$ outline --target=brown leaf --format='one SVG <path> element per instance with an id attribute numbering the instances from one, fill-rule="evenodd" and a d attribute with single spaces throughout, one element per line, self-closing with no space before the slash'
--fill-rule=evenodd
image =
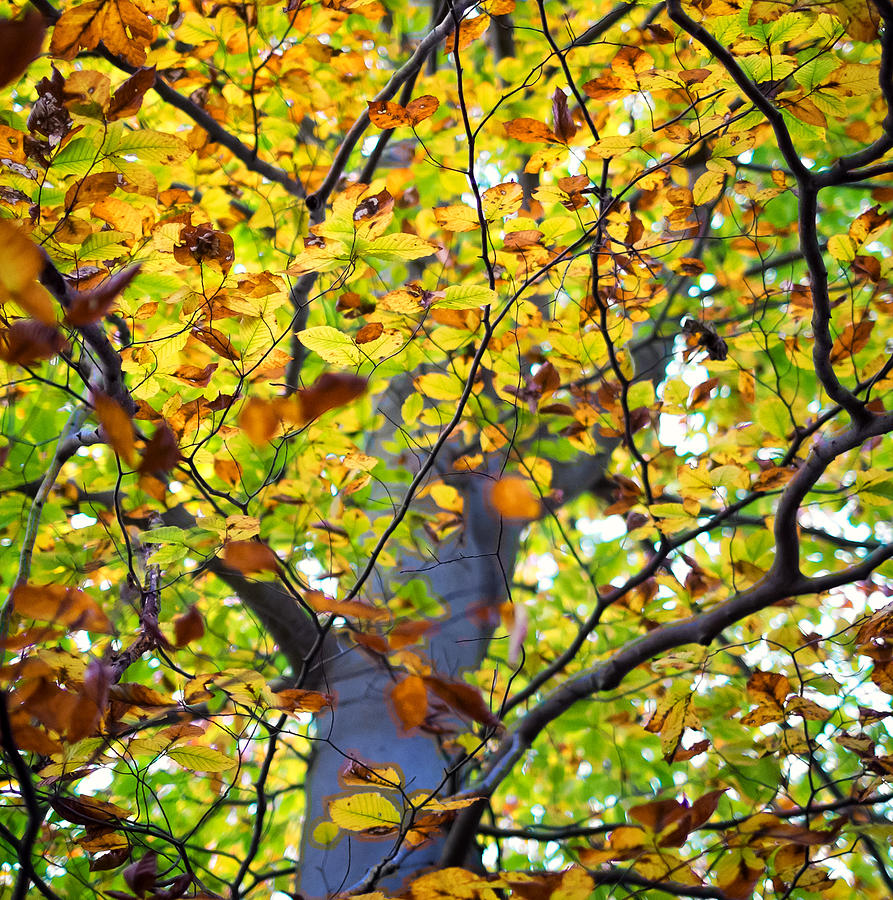
<path id="1" fill-rule="evenodd" d="M 383 333 L 383 326 L 381 322 L 374 322 L 364 326 L 355 334 L 355 342 L 359 345 L 375 340 Z"/>
<path id="2" fill-rule="evenodd" d="M 0 358 L 9 364 L 28 365 L 42 359 L 48 359 L 69 348 L 68 343 L 56 328 L 33 319 L 20 319 L 13 322 L 9 327 L 0 332 Z"/>
<path id="3" fill-rule="evenodd" d="M 202 617 L 196 605 L 192 605 L 186 612 L 175 617 L 173 621 L 174 629 L 174 644 L 178 647 L 182 647 L 203 636 L 205 631 Z"/>
<path id="4" fill-rule="evenodd" d="M 422 678 L 416 675 L 410 675 L 394 685 L 390 693 L 391 700 L 403 730 L 408 731 L 423 724 L 427 715 L 428 705 L 425 683 Z"/>
<path id="5" fill-rule="evenodd" d="M 52 55 L 68 60 L 73 59 L 80 49 L 94 50 L 101 40 L 111 52 L 122 57 L 133 66 L 140 66 L 145 63 L 147 46 L 154 37 L 154 27 L 146 15 L 129 0 L 90 0 L 64 12 L 55 24 L 50 47 Z"/>
<path id="6" fill-rule="evenodd" d="M 197 326 L 192 329 L 191 335 L 206 345 L 219 355 L 229 360 L 234 361 L 240 358 L 239 354 L 233 346 L 229 338 L 224 334 L 215 328 L 208 326 L 203 327 Z"/>
<path id="7" fill-rule="evenodd" d="M 429 689 L 456 711 L 484 725 L 496 727 L 501 727 L 502 723 L 493 713 L 485 701 L 479 689 L 463 682 L 451 681 L 435 676 L 425 676 L 424 681 Z"/>
<path id="8" fill-rule="evenodd" d="M 184 225 L 180 232 L 180 243 L 174 247 L 174 259 L 184 265 L 208 264 L 224 273 L 228 273 L 234 261 L 234 246 L 233 239 L 229 234 L 213 229 L 208 223 L 196 226 Z"/>
<path id="9" fill-rule="evenodd" d="M 25 71 L 28 66 L 40 53 L 46 30 L 46 23 L 42 14 L 34 9 L 29 9 L 22 19 L 0 21 L 0 87 L 4 87 L 19 78 Z"/>
<path id="10" fill-rule="evenodd" d="M 73 292 L 66 313 L 66 321 L 76 327 L 81 327 L 97 321 L 105 316 L 118 296 L 131 282 L 140 270 L 140 264 L 136 263 L 121 270 L 105 279 L 96 287 L 89 291 Z"/>
<path id="11" fill-rule="evenodd" d="M 223 560 L 226 566 L 244 574 L 250 574 L 265 571 L 279 571 L 279 562 L 274 552 L 264 543 L 256 541 L 230 541 L 224 546 L 223 555 Z"/>
<path id="12" fill-rule="evenodd" d="M 505 130 L 509 137 L 528 142 L 561 143 L 558 137 L 541 121 L 525 117 L 521 117 L 504 123 Z"/>
<path id="13" fill-rule="evenodd" d="M 88 797 L 48 797 L 47 801 L 56 813 L 65 820 L 74 824 L 88 826 L 102 824 L 113 824 L 129 818 L 128 811 L 111 803 L 98 800 Z"/>
<path id="14" fill-rule="evenodd" d="M 310 387 L 299 391 L 298 396 L 303 420 L 308 421 L 317 418 L 328 410 L 345 405 L 363 394 L 367 386 L 367 379 L 349 373 L 335 372 L 325 372 Z"/>
<path id="15" fill-rule="evenodd" d="M 139 111 L 145 93 L 155 85 L 156 67 L 154 66 L 140 68 L 119 86 L 112 97 L 106 115 L 108 120 L 112 121 L 134 115 Z"/>
<path id="16" fill-rule="evenodd" d="M 135 438 L 132 421 L 130 417 L 116 400 L 102 393 L 96 393 L 93 397 L 93 404 L 95 412 L 110 447 L 132 467 L 135 460 Z"/>
<path id="17" fill-rule="evenodd" d="M 576 135 L 577 128 L 567 104 L 567 96 L 561 88 L 556 88 L 552 98 L 552 106 L 554 126 L 554 132 L 559 141 L 566 144 Z"/>
<path id="18" fill-rule="evenodd" d="M 835 364 L 855 355 L 867 345 L 875 324 L 874 320 L 866 318 L 857 324 L 849 323 L 839 337 L 835 340 L 830 353 L 830 361 Z"/>
<path id="19" fill-rule="evenodd" d="M 295 689 L 287 689 L 273 693 L 273 697 L 276 699 L 275 708 L 293 712 L 318 712 L 325 707 L 334 707 L 334 699 L 331 695 L 309 690 Z"/>
<path id="20" fill-rule="evenodd" d="M 122 874 L 125 881 L 130 889 L 139 897 L 144 897 L 147 892 L 154 888 L 157 878 L 157 857 L 156 853 L 149 851 L 139 860 L 126 868 Z"/>
<path id="21" fill-rule="evenodd" d="M 92 205 L 108 196 L 120 185 L 120 179 L 117 172 L 99 172 L 89 174 L 79 181 L 74 182 L 67 191 L 65 197 L 65 208 L 72 211 L 80 207 Z"/>

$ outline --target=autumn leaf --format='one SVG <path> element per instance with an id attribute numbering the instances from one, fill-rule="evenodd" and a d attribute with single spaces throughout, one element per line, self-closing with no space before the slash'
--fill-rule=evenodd
<path id="1" fill-rule="evenodd" d="M 390 698 L 400 723 L 403 730 L 408 731 L 423 724 L 427 715 L 428 709 L 427 691 L 424 680 L 416 675 L 409 675 L 391 687 Z"/>
<path id="2" fill-rule="evenodd" d="M 19 77 L 40 52 L 46 30 L 46 23 L 41 13 L 34 9 L 29 9 L 22 19 L 0 21 L 0 87 L 5 86 Z"/>
<path id="3" fill-rule="evenodd" d="M 264 543 L 253 541 L 234 540 L 229 542 L 224 546 L 223 555 L 223 562 L 230 568 L 247 575 L 267 571 L 279 571 L 279 562 L 274 552 Z"/>
<path id="4" fill-rule="evenodd" d="M 65 11 L 56 23 L 53 32 L 50 48 L 52 54 L 64 59 L 73 59 L 79 50 L 94 50 L 101 40 L 112 53 L 119 55 L 131 65 L 141 66 L 145 63 L 147 46 L 154 37 L 155 29 L 148 17 L 130 0 L 90 0 Z"/>
<path id="5" fill-rule="evenodd" d="M 103 429 L 104 434 L 113 450 L 122 457 L 129 465 L 133 465 L 136 457 L 135 446 L 135 436 L 132 422 L 130 417 L 116 400 L 102 393 L 96 393 L 93 397 L 93 404 L 96 415 Z"/>
<path id="6" fill-rule="evenodd" d="M 323 373 L 310 387 L 300 390 L 298 394 L 302 418 L 307 421 L 317 418 L 327 411 L 345 405 L 360 396 L 366 391 L 367 383 L 366 379 L 346 373 Z"/>
<path id="7" fill-rule="evenodd" d="M 509 137 L 526 142 L 561 143 L 557 135 L 542 122 L 531 118 L 521 117 L 504 123 L 505 130 Z"/>
<path id="8" fill-rule="evenodd" d="M 499 514 L 507 519 L 518 520 L 531 520 L 539 517 L 542 511 L 542 504 L 540 499 L 532 490 L 529 482 L 518 476 L 505 476 L 494 483 L 490 491 L 489 500 L 493 507 Z"/>
<path id="9" fill-rule="evenodd" d="M 78 589 L 52 584 L 39 585 L 35 584 L 22 584 L 15 587 L 12 594 L 13 608 L 18 615 L 27 618 L 59 623 L 68 626 L 70 630 L 84 630 L 105 633 L 110 633 L 111 624 L 94 600 L 86 593 Z"/>

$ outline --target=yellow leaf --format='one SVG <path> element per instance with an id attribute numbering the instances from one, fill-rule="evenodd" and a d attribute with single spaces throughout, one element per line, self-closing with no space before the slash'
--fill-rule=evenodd
<path id="1" fill-rule="evenodd" d="M 491 222 L 517 212 L 523 203 L 523 190 L 518 182 L 507 182 L 487 189 L 482 196 L 482 207 L 487 221 Z"/>
<path id="2" fill-rule="evenodd" d="M 455 204 L 447 206 L 434 208 L 434 214 L 435 220 L 440 227 L 456 233 L 471 231 L 480 228 L 477 210 L 464 204 Z"/>
<path id="3" fill-rule="evenodd" d="M 348 831 L 362 833 L 368 836 L 385 836 L 395 833 L 401 824 L 402 814 L 393 803 L 379 792 L 364 792 L 333 799 L 328 804 L 328 813 L 332 821 L 341 828 Z"/>

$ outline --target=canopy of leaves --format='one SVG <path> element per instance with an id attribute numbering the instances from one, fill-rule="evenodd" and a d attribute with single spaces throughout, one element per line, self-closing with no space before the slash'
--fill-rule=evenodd
<path id="1" fill-rule="evenodd" d="M 882 897 L 891 896 L 893 625 L 893 451 L 893 254 L 893 3 L 889 0 L 669 0 L 665 3 L 357 0 L 69 0 L 2 3 L 0 29 L 0 581 L 2 593 L 0 880 L 22 897 L 265 897 L 295 890 L 310 750 L 329 748 L 312 720 L 340 702 L 313 671 L 330 634 L 392 679 L 380 707 L 409 736 L 435 732 L 453 763 L 451 786 L 346 752 L 337 792 L 303 848 L 352 839 L 380 842 L 382 860 L 402 860 L 449 828 L 482 847 L 485 872 L 462 869 L 463 856 L 406 883 L 408 897 Z M 491 640 L 480 669 L 451 677 L 433 668 L 425 646 L 451 609 L 425 581 L 444 549 L 477 524 L 518 535 L 521 547 L 497 579 L 504 603 L 473 597 Z M 380 899 L 377 869 L 353 889 Z"/>

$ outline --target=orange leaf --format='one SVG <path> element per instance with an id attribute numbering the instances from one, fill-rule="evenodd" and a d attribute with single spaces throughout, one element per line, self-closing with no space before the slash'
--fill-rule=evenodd
<path id="1" fill-rule="evenodd" d="M 39 55 L 46 30 L 46 23 L 43 17 L 37 10 L 29 9 L 23 18 L 18 20 L 7 20 L 0 22 L 0 88 L 19 78 L 25 71 L 29 64 Z"/>
<path id="2" fill-rule="evenodd" d="M 305 600 L 316 612 L 330 612 L 342 616 L 372 621 L 386 620 L 390 618 L 389 612 L 385 608 L 371 606 L 370 604 L 356 600 L 347 600 L 341 601 L 328 597 L 320 591 L 313 590 L 305 592 Z"/>
<path id="3" fill-rule="evenodd" d="M 509 136 L 519 140 L 530 142 L 562 143 L 551 129 L 541 121 L 532 118 L 522 117 L 504 123 L 505 130 Z"/>
<path id="4" fill-rule="evenodd" d="M 368 101 L 369 115 L 371 123 L 381 129 L 391 129 L 411 124 L 411 116 L 404 107 L 397 103 L 386 101 Z"/>
<path id="5" fill-rule="evenodd" d="M 482 14 L 472 18 L 466 18 L 459 24 L 458 47 L 460 51 L 465 49 L 475 40 L 485 33 L 490 23 L 490 15 Z M 446 38 L 444 46 L 448 52 L 456 52 L 456 32 L 454 31 Z"/>
<path id="6" fill-rule="evenodd" d="M 489 499 L 492 506 L 499 514 L 508 519 L 521 520 L 531 520 L 539 517 L 542 511 L 542 505 L 540 499 L 533 493 L 527 480 L 517 476 L 511 475 L 502 478 L 493 484 L 490 493 Z"/>
<path id="7" fill-rule="evenodd" d="M 13 592 L 13 605 L 16 612 L 22 617 L 60 623 L 69 626 L 70 630 L 86 630 L 96 632 L 111 633 L 111 625 L 108 619 L 91 597 L 79 589 L 50 584 L 46 585 L 23 584 L 16 587 Z"/>
<path id="8" fill-rule="evenodd" d="M 278 571 L 279 562 L 275 554 L 266 544 L 255 541 L 231 541 L 224 546 L 223 555 L 224 562 L 227 566 L 244 574 L 250 574 L 265 571 Z"/>
<path id="9" fill-rule="evenodd" d="M 280 419 L 273 404 L 258 398 L 249 398 L 242 407 L 238 419 L 239 426 L 245 433 L 251 442 L 258 446 L 270 441 L 275 434 L 280 424 Z"/>
<path id="10" fill-rule="evenodd" d="M 425 95 L 411 101 L 406 108 L 406 112 L 409 118 L 410 125 L 414 126 L 433 115 L 441 104 L 438 98 L 432 95 Z"/>
<path id="11" fill-rule="evenodd" d="M 133 425 L 130 417 L 115 399 L 101 393 L 96 393 L 93 398 L 93 404 L 96 415 L 102 427 L 108 442 L 112 449 L 126 461 L 129 465 L 133 465 L 135 458 L 134 434 Z"/>
<path id="12" fill-rule="evenodd" d="M 427 693 L 424 681 L 418 675 L 410 675 L 394 685 L 390 693 L 393 704 L 403 730 L 407 731 L 419 726 L 424 722 L 427 715 L 428 706 Z"/>
<path id="13" fill-rule="evenodd" d="M 840 362 L 853 356 L 867 345 L 869 339 L 875 324 L 874 320 L 866 318 L 856 324 L 850 323 L 845 328 L 842 334 L 835 340 L 831 350 L 830 359 L 832 363 Z"/>
<path id="14" fill-rule="evenodd" d="M 273 693 L 275 701 L 275 708 L 293 712 L 317 712 L 326 706 L 333 707 L 334 699 L 331 695 L 309 690 L 295 689 L 287 689 Z"/>

